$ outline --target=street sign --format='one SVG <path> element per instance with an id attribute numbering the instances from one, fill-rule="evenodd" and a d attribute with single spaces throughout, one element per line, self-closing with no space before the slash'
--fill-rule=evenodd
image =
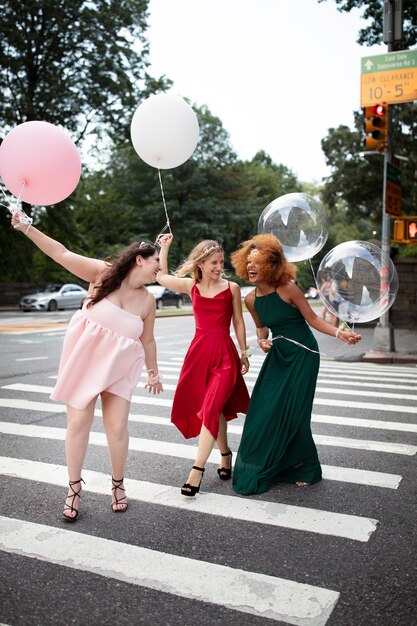
<path id="1" fill-rule="evenodd" d="M 361 108 L 381 103 L 392 104 L 417 100 L 417 49 L 398 52 L 391 52 L 375 56 L 361 57 Z"/>
<path id="2" fill-rule="evenodd" d="M 386 171 L 385 208 L 385 212 L 392 216 L 397 216 L 401 215 L 401 192 L 400 169 L 391 163 L 387 162 L 386 165 L 387 169 Z"/>

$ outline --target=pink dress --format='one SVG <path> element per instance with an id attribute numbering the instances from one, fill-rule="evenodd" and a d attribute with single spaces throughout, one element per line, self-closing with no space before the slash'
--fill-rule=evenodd
<path id="1" fill-rule="evenodd" d="M 64 340 L 56 385 L 50 397 L 54 400 L 61 401 L 77 409 L 84 409 L 92 399 L 104 391 L 109 392 L 130 401 L 134 390 L 139 381 L 144 362 L 144 351 L 140 338 L 143 331 L 143 323 L 140 317 L 126 311 L 111 302 L 106 297 L 88 308 L 84 302 L 83 308 L 75 313 L 70 322 Z"/>
<path id="2" fill-rule="evenodd" d="M 249 395 L 240 370 L 241 368 L 238 352 L 230 335 L 230 326 L 233 313 L 233 298 L 230 285 L 214 297 L 205 297 L 200 294 L 196 283 L 191 290 L 196 329 L 195 335 L 186 354 L 173 401 L 171 420 L 187 439 L 199 435 L 203 423 L 216 440 L 218 436 L 220 414 L 224 415 L 226 421 L 236 418 L 238 412 L 246 413 L 249 401 Z"/>

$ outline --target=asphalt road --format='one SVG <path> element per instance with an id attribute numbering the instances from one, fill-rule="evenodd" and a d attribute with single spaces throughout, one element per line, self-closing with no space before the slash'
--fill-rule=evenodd
<path id="1" fill-rule="evenodd" d="M 100 415 L 94 421 L 84 476 L 86 483 L 79 522 L 70 526 L 60 521 L 66 482 L 64 450 L 65 414 L 62 406 L 49 400 L 69 312 L 51 314 L 0 313 L 0 618 L 1 624 L 41 626 L 72 624 L 173 625 L 190 626 L 220 624 L 245 626 L 292 624 L 316 626 L 413 626 L 417 623 L 416 514 L 417 474 L 417 365 L 384 365 L 357 361 L 365 346 L 347 355 L 332 338 L 318 338 L 323 355 L 314 408 L 312 426 L 323 468 L 324 481 L 310 488 L 298 489 L 291 485 L 278 485 L 262 495 L 245 498 L 235 495 L 229 483 L 217 480 L 218 452 L 211 457 L 200 494 L 190 503 L 178 494 L 193 461 L 195 440 L 185 441 L 169 420 L 171 402 L 183 357 L 193 333 L 192 316 L 159 318 L 156 325 L 159 360 L 166 389 L 162 397 L 152 402 L 139 384 L 132 406 L 130 428 L 131 443 L 126 478 L 130 507 L 124 516 L 111 513 L 109 464 Z M 253 328 L 248 320 L 248 336 L 254 348 L 247 383 L 250 390 L 264 358 L 255 346 Z M 231 449 L 237 451 L 244 417 L 240 417 L 229 426 Z M 372 329 L 364 333 L 364 342 L 372 343 Z"/>

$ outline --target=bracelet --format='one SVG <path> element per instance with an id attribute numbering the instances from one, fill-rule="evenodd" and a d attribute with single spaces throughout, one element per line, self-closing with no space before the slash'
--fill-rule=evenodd
<path id="1" fill-rule="evenodd" d="M 335 338 L 337 339 L 341 329 L 339 328 L 338 328 L 335 334 Z"/>
<path id="2" fill-rule="evenodd" d="M 248 359 L 252 356 L 252 353 L 250 348 L 247 344 L 245 350 L 242 350 L 241 353 L 241 357 L 244 357 Z"/>
<path id="3" fill-rule="evenodd" d="M 163 383 L 162 382 L 162 377 L 157 373 L 151 376 L 148 376 L 147 385 L 151 385 L 152 386 Z"/>

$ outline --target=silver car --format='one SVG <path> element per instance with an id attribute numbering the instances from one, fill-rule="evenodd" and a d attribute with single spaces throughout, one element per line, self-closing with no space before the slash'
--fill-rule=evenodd
<path id="1" fill-rule="evenodd" d="M 55 285 L 48 285 L 44 291 L 33 294 L 23 296 L 19 303 L 19 308 L 25 312 L 37 310 L 42 311 L 55 311 L 59 309 L 80 309 L 84 300 L 88 293 L 85 289 L 78 285 L 74 284 L 57 284 Z"/>

